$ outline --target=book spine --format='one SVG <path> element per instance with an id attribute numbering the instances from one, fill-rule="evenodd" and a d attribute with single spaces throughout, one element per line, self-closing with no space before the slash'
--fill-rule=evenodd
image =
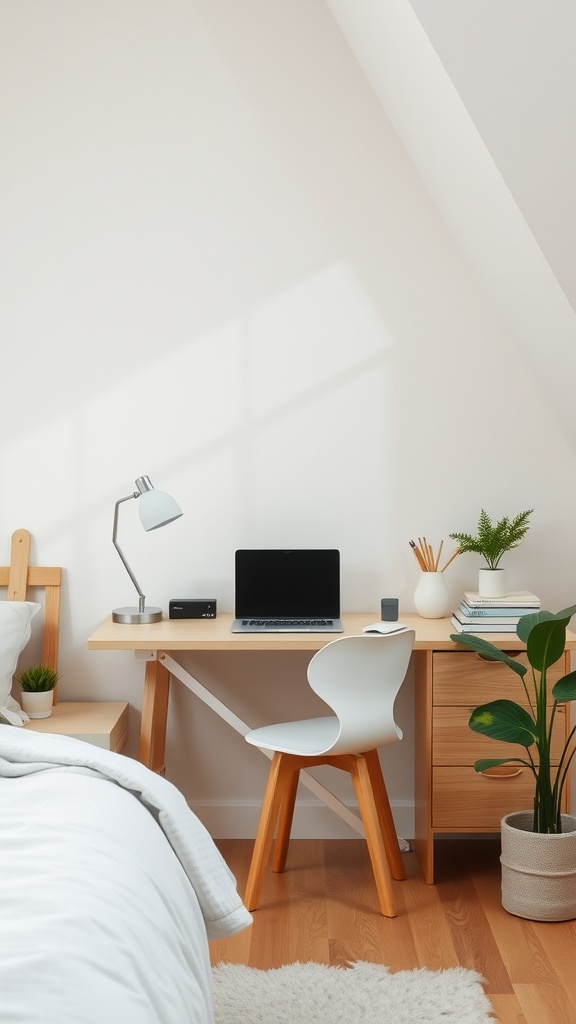
<path id="1" fill-rule="evenodd" d="M 486 628 L 498 626 L 504 628 L 508 626 L 517 626 L 520 617 L 497 617 L 493 618 L 464 616 L 459 613 L 455 613 L 455 617 L 464 625 L 477 626 L 480 628 Z"/>
<path id="2" fill-rule="evenodd" d="M 481 598 L 476 595 L 469 594 L 464 596 L 465 603 L 474 608 L 503 608 L 516 607 L 536 611 L 540 609 L 540 601 L 536 598 L 523 600 L 511 597 L 510 599 L 502 598 Z"/>
<path id="3" fill-rule="evenodd" d="M 524 599 L 513 599 L 509 600 L 504 597 L 479 597 L 478 594 L 468 594 L 464 596 L 464 601 L 473 608 L 527 608 L 537 612 L 540 606 L 540 602 L 537 597 Z"/>
<path id="4" fill-rule="evenodd" d="M 454 616 L 450 619 L 457 631 L 463 633 L 486 633 L 490 632 L 501 633 L 515 633 L 517 623 L 510 624 L 508 623 L 487 623 L 483 620 L 476 623 L 463 623 Z"/>
<path id="5" fill-rule="evenodd" d="M 462 603 L 460 607 L 461 614 L 467 617 L 493 619 L 514 617 L 518 618 L 526 614 L 530 614 L 532 610 L 518 607 L 500 608 L 478 608 Z"/>

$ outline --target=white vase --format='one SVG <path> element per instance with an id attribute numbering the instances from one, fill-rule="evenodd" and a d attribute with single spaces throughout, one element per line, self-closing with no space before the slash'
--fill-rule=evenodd
<path id="1" fill-rule="evenodd" d="M 562 921 L 576 919 L 576 817 L 566 814 L 562 815 L 563 832 L 555 834 L 533 833 L 533 811 L 521 811 L 504 816 L 501 823 L 502 905 L 509 913 L 526 919 L 540 921 Z"/>
<path id="2" fill-rule="evenodd" d="M 495 598 L 503 598 L 508 596 L 506 570 L 498 568 L 497 569 L 479 568 L 478 585 L 478 592 L 480 597 Z"/>
<path id="3" fill-rule="evenodd" d="M 22 691 L 21 696 L 21 704 L 22 708 L 31 719 L 40 719 L 49 717 L 52 713 L 53 701 L 53 690 L 48 691 L 40 691 L 30 692 Z"/>
<path id="4" fill-rule="evenodd" d="M 414 602 L 416 610 L 421 617 L 432 618 L 441 618 L 445 616 L 450 606 L 450 595 L 443 572 L 422 572 L 414 594 Z"/>

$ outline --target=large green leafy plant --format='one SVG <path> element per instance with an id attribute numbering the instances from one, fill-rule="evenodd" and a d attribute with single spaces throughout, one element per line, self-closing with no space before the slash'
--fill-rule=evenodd
<path id="1" fill-rule="evenodd" d="M 526 510 L 520 513 L 512 519 L 506 516 L 494 523 L 484 509 L 482 509 L 479 518 L 476 536 L 462 532 L 452 533 L 448 536 L 458 542 L 460 553 L 471 552 L 480 554 L 485 560 L 490 569 L 496 569 L 504 553 L 516 547 L 529 529 L 529 518 L 533 510 Z"/>
<path id="2" fill-rule="evenodd" d="M 527 758 L 480 759 L 473 766 L 477 772 L 509 763 L 519 763 L 528 767 L 535 777 L 533 832 L 562 833 L 562 795 L 576 747 L 575 739 L 576 725 L 570 732 L 563 747 L 557 770 L 551 766 L 551 745 L 558 705 L 576 699 L 576 672 L 572 671 L 558 680 L 551 690 L 552 701 L 549 701 L 547 671 L 564 655 L 567 626 L 576 609 L 576 605 L 554 614 L 544 610 L 520 617 L 516 631 L 519 639 L 526 644 L 527 658 L 530 668 L 507 655 L 493 644 L 474 634 L 456 634 L 451 636 L 452 641 L 469 648 L 488 659 L 502 662 L 520 677 L 526 700 L 527 707 L 508 699 L 499 699 L 475 708 L 469 720 L 469 725 L 475 731 L 493 739 L 521 745 L 526 749 Z"/>

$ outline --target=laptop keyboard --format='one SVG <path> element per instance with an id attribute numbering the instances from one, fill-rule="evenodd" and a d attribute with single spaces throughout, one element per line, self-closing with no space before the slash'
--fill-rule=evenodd
<path id="1" fill-rule="evenodd" d="M 284 627 L 321 627 L 333 625 L 333 619 L 242 619 L 242 626 L 267 626 L 271 628 Z"/>

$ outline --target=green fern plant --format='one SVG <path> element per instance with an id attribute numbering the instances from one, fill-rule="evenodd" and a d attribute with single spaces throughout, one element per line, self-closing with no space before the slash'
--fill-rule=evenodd
<path id="1" fill-rule="evenodd" d="M 57 672 L 47 666 L 37 665 L 28 668 L 22 671 L 17 678 L 23 692 L 44 692 L 53 690 L 59 680 Z"/>
<path id="2" fill-rule="evenodd" d="M 518 546 L 519 542 L 525 535 L 529 527 L 529 518 L 534 510 L 532 509 L 521 512 L 512 519 L 506 516 L 494 523 L 483 508 L 479 517 L 476 537 L 463 532 L 456 532 L 449 534 L 450 538 L 456 540 L 459 546 L 460 553 L 471 552 L 479 554 L 483 557 L 490 569 L 496 569 L 504 553 Z"/>

